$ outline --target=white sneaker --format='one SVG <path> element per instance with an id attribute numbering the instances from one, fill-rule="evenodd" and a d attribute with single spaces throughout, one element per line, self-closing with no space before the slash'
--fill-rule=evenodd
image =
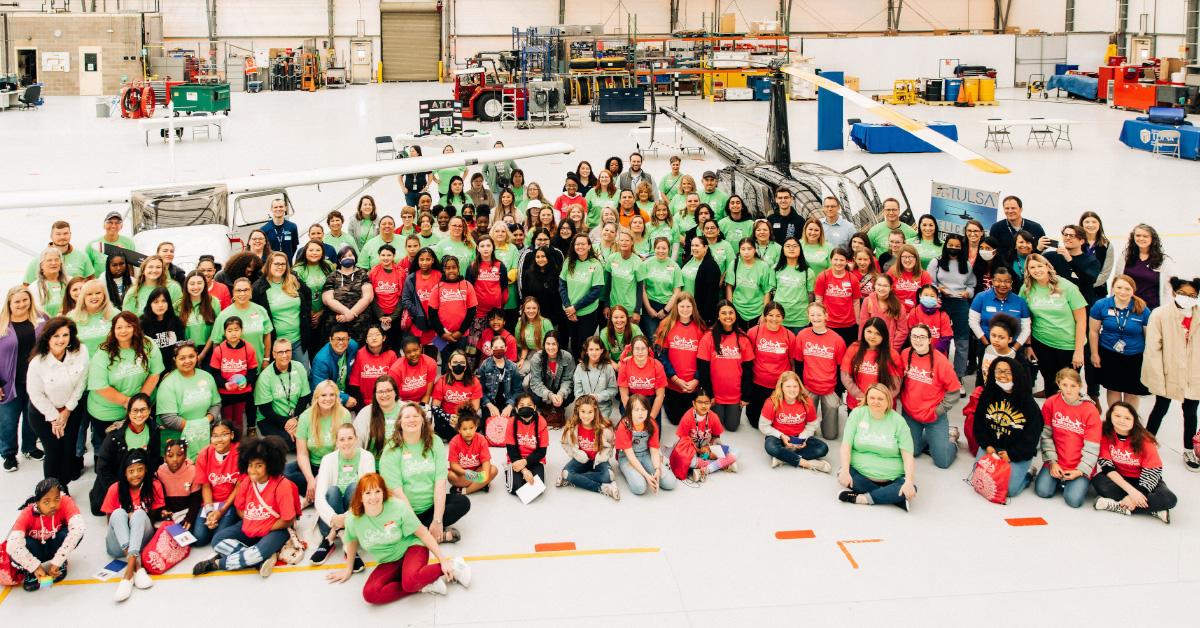
<path id="1" fill-rule="evenodd" d="M 1170 510 L 1153 511 L 1150 514 L 1164 523 L 1169 525 L 1171 523 L 1170 518 Z"/>
<path id="2" fill-rule="evenodd" d="M 567 479 L 568 473 L 565 469 L 560 473 L 560 477 L 556 480 L 555 485 L 557 487 L 564 487 L 570 485 Z"/>
<path id="3" fill-rule="evenodd" d="M 694 468 L 691 472 L 691 480 L 698 484 L 703 482 L 707 479 L 707 474 L 703 472 L 698 468 Z"/>
<path id="4" fill-rule="evenodd" d="M 601 485 L 601 493 L 611 498 L 615 501 L 620 501 L 620 494 L 618 486 L 614 483 L 606 483 Z"/>
<path id="5" fill-rule="evenodd" d="M 777 468 L 783 465 L 783 461 L 775 457 L 771 457 L 770 462 L 770 468 L 773 469 Z"/>
<path id="6" fill-rule="evenodd" d="M 455 581 L 465 588 L 469 588 L 472 577 L 472 572 L 471 568 L 465 560 L 461 557 L 454 557 L 451 561 L 451 565 L 454 571 L 455 577 Z"/>
<path id="7" fill-rule="evenodd" d="M 125 601 L 130 598 L 133 590 L 133 581 L 130 579 L 122 579 L 119 583 L 114 596 L 114 600 L 119 603 Z"/>
<path id="8" fill-rule="evenodd" d="M 1130 510 L 1120 505 L 1118 501 L 1105 497 L 1099 497 L 1094 504 L 1094 508 L 1097 510 L 1107 511 L 1126 515 L 1128 516 L 1132 514 Z"/>
<path id="9" fill-rule="evenodd" d="M 832 472 L 832 466 L 827 460 L 810 460 L 807 469 L 816 472 L 828 474 Z"/>
<path id="10" fill-rule="evenodd" d="M 730 464 L 724 469 L 726 470 L 733 473 L 737 473 L 738 471 L 737 462 L 734 462 Z"/>
<path id="11" fill-rule="evenodd" d="M 437 580 L 421 589 L 420 592 L 441 595 L 447 595 L 447 585 L 444 577 L 439 577 Z"/>
<path id="12" fill-rule="evenodd" d="M 135 587 L 143 590 L 151 588 L 154 584 L 153 580 L 144 568 L 139 568 L 135 573 L 132 580 Z"/>
<path id="13" fill-rule="evenodd" d="M 1200 462 L 1194 450 L 1188 450 L 1183 452 L 1183 457 L 1185 466 L 1189 472 L 1200 472 Z"/>
<path id="14" fill-rule="evenodd" d="M 278 553 L 274 553 L 267 557 L 260 566 L 259 573 L 262 578 L 268 578 L 272 573 L 278 558 Z"/>

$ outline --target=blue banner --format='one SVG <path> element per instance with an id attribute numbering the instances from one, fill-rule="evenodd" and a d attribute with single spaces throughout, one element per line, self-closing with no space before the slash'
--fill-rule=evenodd
<path id="1" fill-rule="evenodd" d="M 1000 197 L 999 192 L 984 191 L 936 182 L 932 182 L 930 213 L 938 223 L 941 232 L 962 234 L 967 220 L 974 219 L 982 223 L 986 232 L 997 220 Z"/>

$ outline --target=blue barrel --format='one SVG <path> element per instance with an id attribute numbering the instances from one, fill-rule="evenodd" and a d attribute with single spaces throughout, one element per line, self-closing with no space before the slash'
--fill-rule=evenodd
<path id="1" fill-rule="evenodd" d="M 959 95 L 962 85 L 962 79 L 958 78 L 947 78 L 945 81 L 945 101 L 954 102 L 958 100 Z"/>

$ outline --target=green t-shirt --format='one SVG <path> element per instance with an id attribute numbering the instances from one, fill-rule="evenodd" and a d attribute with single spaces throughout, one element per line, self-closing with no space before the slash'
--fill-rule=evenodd
<path id="1" fill-rule="evenodd" d="M 681 268 L 681 278 L 683 283 L 682 287 L 684 291 L 694 296 L 696 294 L 695 289 L 696 279 L 700 264 L 699 260 L 692 258 Z"/>
<path id="2" fill-rule="evenodd" d="M 192 312 L 188 320 L 185 324 L 185 335 L 186 339 L 195 343 L 198 351 L 202 350 L 204 346 L 210 339 L 213 325 L 205 322 L 199 310 L 200 305 L 200 301 L 193 301 L 192 306 Z M 215 297 L 210 295 L 206 295 L 210 301 L 213 311 L 219 313 L 220 311 L 220 305 L 219 300 Z"/>
<path id="3" fill-rule="evenodd" d="M 108 243 L 132 251 L 136 251 L 136 244 L 130 237 L 123 235 L 118 235 L 116 242 L 106 242 L 103 237 L 95 239 L 88 243 L 87 248 L 87 253 L 94 273 L 98 276 L 103 274 L 107 269 L 107 254 L 103 253 L 103 244 Z"/>
<path id="4" fill-rule="evenodd" d="M 124 430 L 126 450 L 141 449 L 148 449 L 150 438 L 150 429 L 143 429 L 140 433 L 136 433 L 131 429 Z"/>
<path id="5" fill-rule="evenodd" d="M 61 312 L 65 290 L 65 282 L 46 282 L 46 288 L 47 296 L 41 305 L 44 312 L 51 317 L 56 316 Z M 35 283 L 30 286 L 30 291 L 40 290 L 39 286 Z"/>
<path id="6" fill-rule="evenodd" d="M 1058 283 L 1060 289 L 1058 294 L 1052 294 L 1049 287 L 1045 287 L 1035 284 L 1028 289 L 1022 288 L 1019 295 L 1026 300 L 1032 319 L 1032 335 L 1034 339 L 1052 348 L 1062 350 L 1075 350 L 1075 322 L 1073 310 L 1086 308 L 1086 302 L 1077 287 L 1070 281 L 1060 277 Z"/>
<path id="7" fill-rule="evenodd" d="M 782 256 L 782 248 L 778 243 L 771 241 L 765 246 L 757 244 L 755 246 L 757 252 L 760 258 L 773 268 L 777 266 Z"/>
<path id="8" fill-rule="evenodd" d="M 677 175 L 672 175 L 668 173 L 659 179 L 658 189 L 661 194 L 671 200 L 680 194 L 680 183 L 684 173 Z"/>
<path id="9" fill-rule="evenodd" d="M 927 268 L 931 260 L 938 258 L 941 254 L 942 246 L 929 241 L 919 240 L 915 246 L 919 255 L 921 268 Z"/>
<path id="10" fill-rule="evenodd" d="M 460 275 L 465 276 L 467 268 L 472 264 L 475 254 L 474 249 L 470 247 L 464 242 L 459 242 L 447 237 L 438 242 L 434 245 L 433 249 L 440 262 L 446 255 L 452 255 L 458 259 L 460 271 Z"/>
<path id="11" fill-rule="evenodd" d="M 363 450 L 359 447 L 355 452 L 352 458 L 348 459 L 343 456 L 339 453 L 337 457 L 338 467 L 335 479 L 335 484 L 339 491 L 343 491 L 351 484 L 359 478 L 358 470 Z"/>
<path id="12" fill-rule="evenodd" d="M 740 243 L 742 239 L 752 237 L 755 222 L 750 219 L 740 221 L 736 221 L 728 216 L 718 220 L 720 230 L 726 240 L 732 243 Z"/>
<path id="13" fill-rule="evenodd" d="M 644 263 L 636 254 L 624 259 L 620 254 L 614 254 L 608 258 L 605 265 L 608 276 L 609 292 L 608 302 L 610 306 L 621 305 L 631 314 L 635 312 L 638 301 L 638 291 L 637 286 L 639 269 Z"/>
<path id="14" fill-rule="evenodd" d="M 159 415 L 179 414 L 186 422 L 182 435 L 188 442 L 188 457 L 194 461 L 199 452 L 209 444 L 210 423 L 205 418 L 208 409 L 221 404 L 220 394 L 212 375 L 202 370 L 196 370 L 193 376 L 185 378 L 176 371 L 169 373 L 159 384 L 157 392 L 157 411 Z M 179 434 L 173 430 L 163 430 L 163 443 Z"/>
<path id="15" fill-rule="evenodd" d="M 810 296 L 812 283 L 816 274 L 812 270 L 800 271 L 794 266 L 788 266 L 776 273 L 776 284 L 773 300 L 783 306 L 785 315 L 783 325 L 790 328 L 804 327 L 809 324 L 807 309 L 810 302 Z"/>
<path id="16" fill-rule="evenodd" d="M 616 207 L 618 203 L 619 193 L 610 195 L 599 190 L 599 188 L 592 188 L 585 197 L 588 204 L 588 210 L 586 222 L 589 229 L 593 229 L 600 225 L 603 207 L 607 206 Z"/>
<path id="17" fill-rule="evenodd" d="M 809 268 L 813 270 L 814 277 L 830 267 L 830 254 L 834 248 L 830 244 L 816 245 L 805 243 L 801 244 L 802 253 Z"/>
<path id="18" fill-rule="evenodd" d="M 576 260 L 573 273 L 570 269 L 569 262 L 564 263 L 560 275 L 567 285 L 568 299 L 572 304 L 580 300 L 595 286 L 603 287 L 605 283 L 605 273 L 601 263 L 597 260 L 589 259 L 582 261 Z M 576 311 L 577 315 L 587 315 L 597 310 L 600 299 L 596 299 L 586 306 Z"/>
<path id="19" fill-rule="evenodd" d="M 677 243 L 679 235 L 673 225 L 665 222 L 659 223 L 647 223 L 646 239 L 652 248 L 654 241 L 661 237 L 666 238 L 673 248 Z"/>
<path id="20" fill-rule="evenodd" d="M 292 361 L 289 365 L 288 371 L 282 374 L 278 372 L 274 365 L 264 368 L 259 375 L 254 387 L 254 405 L 262 405 L 270 402 L 273 411 L 282 416 L 291 416 L 300 398 L 307 395 L 311 392 L 307 372 L 302 364 Z"/>
<path id="21" fill-rule="evenodd" d="M 637 280 L 644 283 L 646 293 L 650 300 L 662 304 L 666 304 L 674 294 L 674 289 L 683 287 L 683 279 L 681 269 L 672 259 L 660 260 L 656 257 L 652 257 L 638 267 Z"/>
<path id="22" fill-rule="evenodd" d="M 519 274 L 518 264 L 520 255 L 520 250 L 515 246 L 509 244 L 502 248 L 498 246 L 495 247 L 494 253 L 495 257 L 503 263 L 509 275 L 509 284 L 507 296 L 503 307 L 506 309 L 513 309 L 517 307 L 518 303 L 518 296 L 516 287 Z"/>
<path id="23" fill-rule="evenodd" d="M 357 252 L 360 245 L 358 241 L 347 232 L 343 231 L 341 235 L 336 236 L 327 231 L 323 238 L 323 243 L 329 245 L 336 253 L 341 251 L 345 246 L 349 246 Z M 298 268 L 293 268 L 294 272 Z"/>
<path id="24" fill-rule="evenodd" d="M 639 325 L 627 324 L 628 331 L 618 337 L 611 335 L 605 326 L 599 333 L 599 337 L 613 362 L 618 362 L 626 347 L 631 343 L 634 338 L 644 335 Z"/>
<path id="25" fill-rule="evenodd" d="M 357 238 L 357 243 L 356 250 L 361 250 L 364 244 L 372 238 L 373 234 L 377 233 L 375 223 L 375 219 L 371 218 L 362 218 L 357 220 L 359 221 L 359 234 Z M 352 216 L 351 220 L 356 220 Z"/>
<path id="26" fill-rule="evenodd" d="M 420 242 L 420 248 L 433 248 L 442 239 L 442 235 L 435 229 L 430 232 L 428 236 L 418 233 L 417 236 Z"/>
<path id="27" fill-rule="evenodd" d="M 97 354 L 99 346 L 106 338 L 111 329 L 112 322 L 101 313 L 87 315 L 84 321 L 76 320 L 79 341 L 88 349 L 88 355 L 94 358 Z"/>
<path id="28" fill-rule="evenodd" d="M 315 466 L 319 466 L 322 458 L 336 449 L 335 428 L 343 423 L 352 422 L 352 418 L 348 410 L 343 407 L 336 407 L 335 412 L 336 416 L 323 418 L 314 426 L 313 411 L 313 406 L 309 406 L 298 418 L 296 437 L 297 441 L 303 440 L 308 446 L 310 462 Z"/>
<path id="29" fill-rule="evenodd" d="M 365 514 L 358 516 L 348 512 L 345 518 L 345 541 L 356 541 L 360 548 L 368 553 L 380 563 L 391 563 L 401 561 L 409 547 L 422 544 L 415 534 L 422 524 L 409 506 L 397 498 L 390 497 L 384 502 L 382 512 L 374 518 Z"/>
<path id="30" fill-rule="evenodd" d="M 438 180 L 438 184 L 439 200 L 449 195 L 449 187 L 451 179 L 456 176 L 465 179 L 464 175 L 466 170 L 466 167 L 452 167 L 450 168 L 439 169 L 434 171 Z"/>
<path id="31" fill-rule="evenodd" d="M 125 296 L 121 309 L 133 313 L 139 317 L 144 313 L 145 307 L 148 302 L 150 295 L 157 286 L 147 285 L 142 286 L 135 291 L 129 291 Z M 168 280 L 166 287 L 168 291 L 169 299 L 172 304 L 178 303 L 182 296 L 182 289 L 180 285 L 173 280 Z"/>
<path id="32" fill-rule="evenodd" d="M 760 317 L 765 307 L 764 298 L 773 288 L 774 278 L 773 269 L 761 260 L 757 260 L 751 265 L 740 259 L 731 266 L 731 271 L 728 276 L 728 282 L 733 288 L 733 296 L 732 303 L 739 316 L 744 320 L 752 320 Z"/>
<path id="33" fill-rule="evenodd" d="M 713 211 L 715 219 L 719 221 L 726 216 L 726 207 L 730 196 L 718 188 L 711 193 L 707 192 L 701 187 L 697 192 L 701 202 L 708 205 Z"/>
<path id="34" fill-rule="evenodd" d="M 278 338 L 287 339 L 294 345 L 300 342 L 301 336 L 300 318 L 301 310 L 300 296 L 290 297 L 282 290 L 282 283 L 271 283 L 266 293 L 271 310 L 272 325 Z"/>
<path id="35" fill-rule="evenodd" d="M 68 253 L 62 255 L 63 259 L 62 272 L 68 277 L 91 277 L 97 274 L 92 263 L 88 252 L 75 247 Z M 40 257 L 40 249 L 27 266 L 24 278 L 24 283 L 33 284 L 37 280 Z M 46 249 L 53 245 L 47 245 Z"/>
<path id="36" fill-rule="evenodd" d="M 142 386 L 151 375 L 161 374 L 164 369 L 161 353 L 158 347 L 147 340 L 146 349 L 148 360 L 146 365 L 136 360 L 136 354 L 132 348 L 119 350 L 118 355 L 114 358 L 104 351 L 99 351 L 89 359 L 88 390 L 93 392 L 88 395 L 87 408 L 89 415 L 98 420 L 109 422 L 117 421 L 125 417 L 125 408 L 121 405 L 110 402 L 94 392 L 104 388 L 111 387 L 127 397 L 141 391 Z"/>
<path id="37" fill-rule="evenodd" d="M 238 316 L 242 322 L 242 339 L 255 350 L 260 364 L 265 363 L 269 354 L 265 352 L 265 336 L 273 331 L 273 324 L 264 308 L 255 303 L 249 302 L 244 310 L 233 304 L 221 311 L 214 323 L 211 340 L 215 346 L 225 340 L 224 325 L 226 320 L 232 316 Z"/>
<path id="38" fill-rule="evenodd" d="M 543 317 L 541 320 L 540 331 L 539 335 L 537 326 L 530 324 L 526 324 L 522 327 L 519 321 L 517 325 L 518 334 L 517 336 L 518 348 L 533 351 L 542 350 L 540 339 L 544 339 L 548 333 L 554 329 L 553 325 L 548 319 Z"/>
<path id="39" fill-rule="evenodd" d="M 881 254 L 888 249 L 888 239 L 892 229 L 886 225 L 885 221 L 875 225 L 868 230 L 868 238 L 872 245 L 876 256 Z M 906 223 L 900 223 L 898 228 L 904 233 L 906 242 L 915 242 L 917 237 L 917 233 L 915 229 Z"/>
<path id="40" fill-rule="evenodd" d="M 379 263 L 379 249 L 385 244 L 389 244 L 397 250 L 397 260 L 402 256 L 405 249 L 403 239 L 400 235 L 394 235 L 390 243 L 384 240 L 382 234 L 369 239 L 362 247 L 358 260 L 357 267 L 369 270 Z"/>
<path id="41" fill-rule="evenodd" d="M 685 234 L 689 231 L 697 227 L 697 220 L 694 213 L 688 213 L 686 209 L 686 198 L 681 196 L 672 201 L 671 207 L 676 233 L 681 235 Z"/>
<path id="42" fill-rule="evenodd" d="M 434 500 L 435 482 L 446 479 L 449 465 L 446 447 L 440 438 L 432 438 L 432 449 L 423 455 L 423 444 L 410 445 L 406 443 L 398 447 L 389 443 L 381 455 L 380 472 L 390 489 L 401 488 L 415 512 L 424 512 L 432 508 Z"/>
<path id="43" fill-rule="evenodd" d="M 912 434 L 902 416 L 890 408 L 882 419 L 873 419 L 869 408 L 864 405 L 853 410 L 847 418 L 843 440 L 852 444 L 850 466 L 869 479 L 885 481 L 898 479 L 904 475 L 902 451 L 913 452 Z"/>
<path id="44" fill-rule="evenodd" d="M 321 265 L 311 265 L 303 264 L 293 267 L 293 271 L 305 284 L 310 289 L 311 295 L 311 312 L 316 313 L 323 311 L 322 294 L 322 290 L 328 276 Z"/>
<path id="45" fill-rule="evenodd" d="M 709 253 L 717 263 L 723 276 L 728 271 L 736 255 L 734 248 L 727 240 L 720 240 L 709 245 Z"/>

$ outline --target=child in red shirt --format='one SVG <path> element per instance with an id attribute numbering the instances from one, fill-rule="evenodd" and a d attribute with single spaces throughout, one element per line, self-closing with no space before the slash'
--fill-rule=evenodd
<path id="1" fill-rule="evenodd" d="M 165 443 L 163 461 L 155 475 L 162 486 L 166 507 L 162 515 L 163 520 L 174 520 L 186 529 L 190 529 L 200 509 L 202 496 L 199 485 L 196 481 L 197 466 L 186 457 L 186 441 L 172 439 Z"/>
<path id="2" fill-rule="evenodd" d="M 831 473 L 832 465 L 823 459 L 828 453 L 828 445 L 814 436 L 818 423 L 816 410 L 798 375 L 792 371 L 786 371 L 780 376 L 771 396 L 762 407 L 761 420 L 758 427 L 765 437 L 764 447 L 771 459 L 771 468 L 785 464 L 824 473 Z"/>
<path id="3" fill-rule="evenodd" d="M 148 474 L 146 450 L 134 449 L 126 453 L 117 482 L 110 486 L 100 510 L 108 516 L 108 528 L 106 540 L 106 550 L 111 557 L 126 560 L 126 568 L 115 594 L 115 601 L 122 602 L 129 598 L 136 582 L 139 589 L 149 588 L 153 583 L 140 562 L 141 550 L 150 539 L 165 507 L 164 495 L 161 484 Z"/>
<path id="4" fill-rule="evenodd" d="M 507 428 L 505 439 L 508 464 L 506 479 L 508 493 L 514 494 L 527 483 L 533 483 L 535 476 L 544 482 L 545 472 L 545 457 L 549 441 L 547 422 L 537 412 L 533 396 L 525 392 L 517 397 L 514 418 Z"/>
<path id="5" fill-rule="evenodd" d="M 880 382 L 889 388 L 894 396 L 899 394 L 902 372 L 899 355 L 890 345 L 887 326 L 883 321 L 873 317 L 864 323 L 860 340 L 855 342 L 848 347 L 842 362 L 841 379 L 847 391 L 847 406 L 851 410 L 860 405 L 866 389 L 873 383 Z"/>
<path id="6" fill-rule="evenodd" d="M 468 361 L 463 351 L 453 351 L 447 360 L 447 372 L 444 377 L 438 378 L 434 386 L 432 398 L 433 417 L 435 432 L 445 441 L 452 439 L 456 433 L 456 418 L 459 407 L 468 407 L 478 415 L 483 392 L 478 378 L 468 367 Z"/>
<path id="7" fill-rule="evenodd" d="M 201 547 L 208 544 L 217 530 L 237 522 L 233 502 L 234 490 L 242 476 L 239 470 L 238 436 L 234 425 L 226 419 L 218 419 L 210 430 L 210 444 L 197 455 L 195 483 L 201 494 L 202 506 L 191 530 L 197 541 L 192 546 Z"/>
<path id="8" fill-rule="evenodd" d="M 697 356 L 699 379 L 702 387 L 712 391 L 715 412 L 727 430 L 736 431 L 740 423 L 743 410 L 743 393 L 749 391 L 752 384 L 755 350 L 749 337 L 735 325 L 737 312 L 729 301 L 721 301 L 718 305 L 717 323 L 712 330 L 701 339 Z"/>
<path id="9" fill-rule="evenodd" d="M 620 500 L 620 493 L 614 481 L 615 475 L 610 468 L 610 461 L 614 451 L 614 434 L 608 421 L 603 417 L 596 399 L 593 395 L 583 395 L 575 401 L 573 413 L 568 419 L 563 429 L 561 443 L 569 458 L 556 483 L 558 487 L 570 485 L 606 495 L 616 501 Z"/>
<path id="10" fill-rule="evenodd" d="M 736 459 L 737 453 L 735 449 L 720 442 L 719 438 L 724 430 L 721 422 L 715 413 L 711 412 L 712 396 L 701 387 L 693 401 L 693 406 L 682 418 L 676 432 L 679 439 L 671 455 L 671 467 L 679 479 L 687 479 L 687 469 L 691 468 L 691 479 L 695 482 L 704 482 L 708 475 L 724 469 L 736 473 L 737 469 Z"/>
<path id="11" fill-rule="evenodd" d="M 54 478 L 45 478 L 36 485 L 32 496 L 25 501 L 7 538 L 6 551 L 13 566 L 27 572 L 23 586 L 26 591 L 35 591 L 42 587 L 42 579 L 53 579 L 53 583 L 63 580 L 67 574 L 67 559 L 82 539 L 86 527 L 83 517 L 72 498 L 64 492 L 61 484 Z"/>
<path id="12" fill-rule="evenodd" d="M 402 349 L 403 357 L 395 361 L 387 372 L 397 383 L 399 388 L 398 393 L 399 400 L 403 402 L 414 402 L 425 404 L 429 402 L 437 375 L 437 364 L 435 360 L 422 352 L 422 342 L 415 337 L 410 336 L 405 339 Z"/>
<path id="13" fill-rule="evenodd" d="M 515 363 L 518 355 L 518 348 L 516 339 L 504 326 L 505 322 L 503 309 L 494 309 L 487 315 L 487 327 L 482 331 L 477 348 L 479 352 L 481 362 L 491 357 L 492 352 L 491 341 L 496 336 L 502 337 L 506 342 L 505 357 Z"/>
<path id="14" fill-rule="evenodd" d="M 1102 424 L 1097 406 L 1081 396 L 1082 380 L 1078 372 L 1064 367 L 1055 377 L 1060 391 L 1047 399 L 1042 407 L 1044 423 L 1039 447 L 1044 463 L 1035 480 L 1035 491 L 1042 498 L 1053 498 L 1061 486 L 1067 505 L 1078 509 L 1084 503 L 1099 454 Z"/>
<path id="15" fill-rule="evenodd" d="M 394 351 L 386 347 L 384 334 L 381 328 L 376 325 L 372 325 L 367 330 L 364 346 L 360 348 L 355 356 L 348 380 L 348 384 L 353 392 L 352 396 L 358 397 L 361 401 L 360 408 L 371 404 L 375 381 L 380 377 L 387 374 L 392 365 L 396 362 L 397 357 Z"/>
<path id="16" fill-rule="evenodd" d="M 958 399 L 961 384 L 948 357 L 932 348 L 931 329 L 920 323 L 910 331 L 910 341 L 912 346 L 904 351 L 901 357 L 901 366 L 903 374 L 899 399 L 903 414 L 912 435 L 914 456 L 919 456 L 927 449 L 936 467 L 944 469 L 951 465 L 957 452 L 956 444 L 950 440 L 950 433 L 948 413 Z"/>
<path id="17" fill-rule="evenodd" d="M 253 398 L 253 387 L 258 371 L 258 358 L 254 348 L 242 340 L 242 326 L 240 318 L 234 316 L 226 320 L 224 326 L 225 340 L 213 347 L 210 365 L 218 374 L 218 383 L 222 400 L 222 417 L 232 422 L 237 428 L 239 434 L 244 434 L 247 427 L 253 426 L 256 414 Z"/>
<path id="18" fill-rule="evenodd" d="M 793 348 L 793 358 L 800 364 L 802 384 L 809 392 L 814 403 L 821 413 L 821 433 L 825 439 L 834 439 L 838 437 L 840 427 L 838 413 L 842 401 L 838 386 L 839 370 L 845 354 L 846 345 L 842 337 L 827 327 L 827 310 L 823 304 L 813 303 L 808 306 L 810 326 L 800 331 L 796 336 Z"/>
<path id="19" fill-rule="evenodd" d="M 468 407 L 463 407 L 458 410 L 457 428 L 458 433 L 448 444 L 449 467 L 448 478 L 454 493 L 469 494 L 479 491 L 487 492 L 490 484 L 497 474 L 496 468 L 491 464 L 490 451 L 486 438 L 477 434 L 480 423 L 480 417 Z"/>
<path id="20" fill-rule="evenodd" d="M 857 278 L 847 268 L 848 261 L 844 249 L 835 249 L 830 255 L 830 268 L 820 273 L 814 283 L 814 296 L 817 302 L 825 305 L 827 312 L 827 323 L 830 328 L 841 336 L 847 344 L 853 341 L 857 330 L 856 314 L 859 308 L 860 294 Z"/>
<path id="21" fill-rule="evenodd" d="M 1110 405 L 1103 427 L 1096 475 L 1092 480 L 1092 486 L 1100 496 L 1095 503 L 1095 508 L 1127 515 L 1138 513 L 1149 513 L 1165 523 L 1170 523 L 1169 511 L 1176 505 L 1177 499 L 1162 479 L 1162 465 L 1155 438 L 1142 424 L 1134 407 L 1127 402 L 1117 401 Z"/>

